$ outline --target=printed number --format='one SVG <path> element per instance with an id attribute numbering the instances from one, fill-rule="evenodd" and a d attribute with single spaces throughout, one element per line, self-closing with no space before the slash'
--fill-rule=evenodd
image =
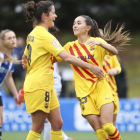
<path id="1" fill-rule="evenodd" d="M 85 97 L 84 97 L 80 99 L 80 104 L 83 104 L 87 102 L 87 98 Z"/>
<path id="2" fill-rule="evenodd" d="M 45 95 L 45 101 L 48 102 L 49 100 L 49 92 L 46 92 Z"/>
<path id="3" fill-rule="evenodd" d="M 30 44 L 28 44 L 27 47 L 28 51 L 28 55 L 27 60 L 29 67 L 31 63 L 31 58 L 32 48 Z"/>

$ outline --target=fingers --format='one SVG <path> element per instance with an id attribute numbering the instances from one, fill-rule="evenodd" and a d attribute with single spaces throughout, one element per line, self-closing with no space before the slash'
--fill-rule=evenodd
<path id="1" fill-rule="evenodd" d="M 98 78 L 102 78 L 103 79 L 105 77 L 103 72 L 101 68 L 97 75 Z"/>

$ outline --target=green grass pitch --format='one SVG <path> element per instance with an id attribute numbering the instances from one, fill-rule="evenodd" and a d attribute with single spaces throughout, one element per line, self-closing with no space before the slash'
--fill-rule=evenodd
<path id="1" fill-rule="evenodd" d="M 74 139 L 76 140 L 98 140 L 94 132 L 93 133 L 89 132 L 66 132 L 66 134 L 70 137 L 76 138 Z M 28 132 L 3 132 L 3 135 L 2 140 L 26 140 L 26 137 Z M 122 139 L 123 140 L 140 140 L 140 133 L 121 133 Z M 41 140 L 43 140 L 43 133 L 41 136 Z"/>

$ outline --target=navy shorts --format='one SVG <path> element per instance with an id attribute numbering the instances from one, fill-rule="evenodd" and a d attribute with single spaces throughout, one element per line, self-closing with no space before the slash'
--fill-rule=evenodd
<path id="1" fill-rule="evenodd" d="M 2 97 L 0 95 L 0 106 L 3 106 Z"/>

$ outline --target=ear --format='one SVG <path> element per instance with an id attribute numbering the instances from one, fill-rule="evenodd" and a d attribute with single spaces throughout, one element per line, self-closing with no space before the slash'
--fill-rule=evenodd
<path id="1" fill-rule="evenodd" d="M 91 26 L 89 24 L 87 27 L 87 31 L 91 30 Z"/>
<path id="2" fill-rule="evenodd" d="M 46 19 L 47 18 L 47 14 L 46 13 L 42 13 L 42 19 Z"/>

